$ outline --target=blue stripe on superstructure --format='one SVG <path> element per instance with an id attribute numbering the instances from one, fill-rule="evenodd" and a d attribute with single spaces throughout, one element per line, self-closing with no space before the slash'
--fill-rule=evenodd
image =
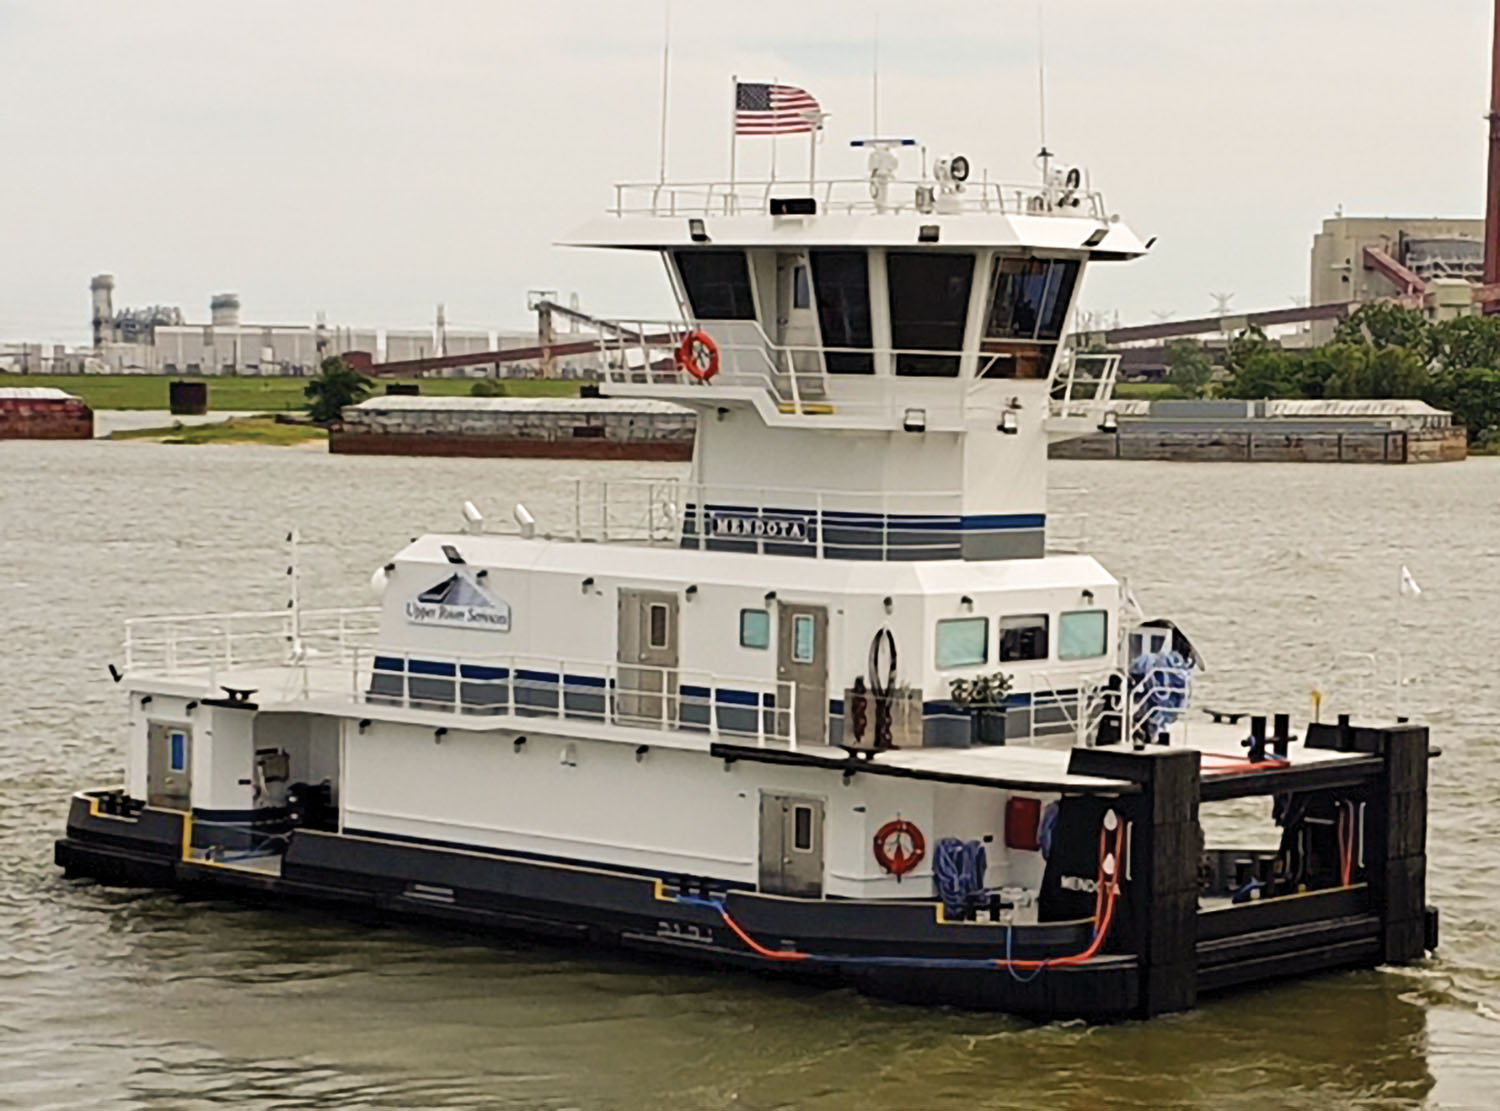
<path id="1" fill-rule="evenodd" d="M 509 669 L 479 665 L 464 664 L 460 666 L 460 676 L 466 679 L 483 680 L 497 680 L 509 678 Z"/>
<path id="2" fill-rule="evenodd" d="M 450 677 L 456 674 L 455 664 L 446 662 L 411 659 L 408 663 L 408 670 L 414 674 L 445 676 Z"/>
<path id="3" fill-rule="evenodd" d="M 845 527 L 889 528 L 893 526 L 908 530 L 967 531 L 978 529 L 985 530 L 1036 529 L 1045 527 L 1046 514 L 902 514 L 855 510 L 803 509 L 706 503 L 701 506 L 688 506 L 689 521 L 697 515 L 719 513 L 731 513 L 747 517 L 778 518 L 798 518 L 814 525 L 820 521 Z M 726 539 L 770 539 L 777 542 L 786 542 L 786 538 L 740 537 L 726 537 Z"/>
<path id="4" fill-rule="evenodd" d="M 401 657 L 375 656 L 373 665 L 376 670 L 401 672 L 405 670 L 405 662 Z"/>

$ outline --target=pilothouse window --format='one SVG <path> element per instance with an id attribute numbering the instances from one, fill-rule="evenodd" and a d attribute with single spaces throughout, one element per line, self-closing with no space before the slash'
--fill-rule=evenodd
<path id="1" fill-rule="evenodd" d="M 873 347 L 867 254 L 861 251 L 812 250 L 810 256 L 818 319 L 825 351 L 824 358 L 828 372 L 842 374 L 874 374 L 873 356 L 868 352 Z"/>
<path id="2" fill-rule="evenodd" d="M 892 345 L 897 351 L 897 375 L 955 377 L 959 374 L 959 355 L 901 353 L 914 351 L 918 352 L 962 351 L 975 258 L 970 254 L 890 251 L 887 256 Z"/>
<path id="3" fill-rule="evenodd" d="M 1071 304 L 1080 266 L 1079 261 L 1005 257 L 996 259 L 990 293 L 990 304 L 982 346 L 981 377 L 1042 378 L 1047 374 Z"/>
<path id="4" fill-rule="evenodd" d="M 1103 610 L 1087 610 L 1061 613 L 1059 621 L 1059 640 L 1058 655 L 1060 660 L 1074 660 L 1094 658 L 1105 655 L 1107 651 L 1107 613 Z"/>
<path id="5" fill-rule="evenodd" d="M 675 251 L 674 256 L 694 317 L 701 320 L 753 320 L 756 316 L 745 252 L 734 250 L 695 249 Z"/>

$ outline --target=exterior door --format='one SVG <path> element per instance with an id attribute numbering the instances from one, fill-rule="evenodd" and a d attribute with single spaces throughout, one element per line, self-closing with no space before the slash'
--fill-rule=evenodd
<path id="1" fill-rule="evenodd" d="M 826 744 L 828 720 L 828 658 L 827 645 L 828 619 L 826 607 L 781 602 L 778 617 L 778 679 L 795 693 L 792 734 L 798 744 Z M 787 730 L 778 723 L 778 733 L 786 736 Z"/>
<path id="2" fill-rule="evenodd" d="M 803 796 L 761 793 L 759 887 L 762 892 L 806 897 L 821 898 L 823 889 L 824 851 L 824 802 L 820 799 Z"/>
<path id="3" fill-rule="evenodd" d="M 147 802 L 149 806 L 186 811 L 190 806 L 192 732 L 186 725 L 152 722 L 148 725 L 147 782 Z"/>
<path id="4" fill-rule="evenodd" d="M 678 596 L 671 593 L 620 589 L 618 606 L 618 641 L 617 718 L 623 722 L 635 724 L 657 724 L 667 728 L 676 724 L 676 669 L 679 665 Z"/>
<path id="5" fill-rule="evenodd" d="M 783 370 L 789 369 L 798 375 L 798 390 L 801 396 L 823 396 L 820 357 L 818 351 L 820 333 L 813 303 L 810 267 L 806 256 L 801 253 L 778 253 L 776 257 L 776 315 L 775 342 L 780 346 L 793 349 L 784 354 Z"/>

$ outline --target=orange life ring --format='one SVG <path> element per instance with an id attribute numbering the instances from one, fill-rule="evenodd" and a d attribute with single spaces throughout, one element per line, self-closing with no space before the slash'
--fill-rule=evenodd
<path id="1" fill-rule="evenodd" d="M 719 348 L 711 336 L 700 330 L 694 330 L 686 334 L 677 349 L 675 358 L 678 367 L 700 381 L 707 382 L 718 373 L 720 362 Z"/>
<path id="2" fill-rule="evenodd" d="M 873 839 L 873 851 L 876 860 L 885 871 L 899 877 L 914 869 L 925 857 L 925 839 L 920 829 L 912 822 L 902 819 L 887 821 L 876 833 Z"/>

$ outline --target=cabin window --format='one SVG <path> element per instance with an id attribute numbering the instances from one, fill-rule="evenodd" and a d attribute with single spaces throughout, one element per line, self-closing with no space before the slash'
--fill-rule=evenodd
<path id="1" fill-rule="evenodd" d="M 703 320 L 753 320 L 756 316 L 746 257 L 744 251 L 698 249 L 675 251 L 674 257 L 695 318 Z"/>
<path id="2" fill-rule="evenodd" d="M 897 350 L 896 374 L 907 376 L 957 377 L 959 370 L 959 355 L 930 354 L 925 352 L 962 351 L 975 258 L 972 254 L 890 251 L 887 255 L 892 347 Z"/>
<path id="3" fill-rule="evenodd" d="M 169 733 L 169 770 L 174 773 L 186 772 L 187 767 L 187 734 L 183 731 L 174 731 Z"/>
<path id="4" fill-rule="evenodd" d="M 792 657 L 794 663 L 807 664 L 814 662 L 815 654 L 815 620 L 813 616 L 800 614 L 793 617 L 793 634 Z"/>
<path id="5" fill-rule="evenodd" d="M 809 255 L 816 294 L 816 307 L 824 348 L 824 361 L 829 373 L 854 374 L 874 374 L 873 356 L 869 352 L 873 345 L 870 302 L 868 259 L 863 251 L 812 250 Z"/>
<path id="6" fill-rule="evenodd" d="M 1000 620 L 1000 662 L 1006 662 L 1045 659 L 1049 656 L 1048 633 L 1049 620 L 1047 615 L 1004 616 Z"/>
<path id="7" fill-rule="evenodd" d="M 997 259 L 991 286 L 991 302 L 985 335 L 987 339 L 1037 339 L 1054 341 L 1060 339 L 1081 264 L 1076 260 L 1054 260 L 1007 257 Z"/>
<path id="8" fill-rule="evenodd" d="M 1059 620 L 1059 632 L 1058 655 L 1060 660 L 1075 660 L 1095 658 L 1105 655 L 1107 651 L 1107 613 L 1103 610 L 1086 610 L 1061 613 Z"/>
<path id="9" fill-rule="evenodd" d="M 648 646 L 652 649 L 664 649 L 669 647 L 669 608 L 666 604 L 654 603 L 649 606 L 648 619 Z"/>
<path id="10" fill-rule="evenodd" d="M 946 669 L 985 664 L 988 660 L 988 644 L 989 620 L 983 617 L 942 620 L 937 623 L 936 642 L 936 666 L 940 669 Z"/>
<path id="11" fill-rule="evenodd" d="M 742 609 L 740 613 L 740 630 L 739 639 L 741 647 L 756 649 L 767 649 L 770 644 L 770 613 L 763 609 Z"/>
<path id="12" fill-rule="evenodd" d="M 796 805 L 793 810 L 793 850 L 801 852 L 813 852 L 813 810 L 811 806 L 803 805 Z"/>

